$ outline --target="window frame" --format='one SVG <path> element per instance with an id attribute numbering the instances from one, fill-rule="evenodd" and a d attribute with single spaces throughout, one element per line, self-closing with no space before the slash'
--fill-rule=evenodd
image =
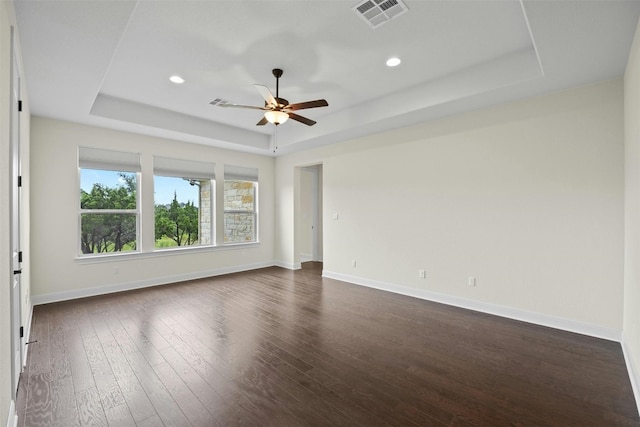
<path id="1" fill-rule="evenodd" d="M 78 191 L 77 206 L 77 250 L 78 258 L 96 258 L 127 254 L 140 253 L 142 246 L 141 216 L 142 212 L 141 185 L 142 176 L 141 161 L 141 154 L 137 152 L 131 152 L 83 146 L 79 146 L 77 152 L 77 187 Z M 94 170 L 119 173 L 135 174 L 136 182 L 135 193 L 136 209 L 82 209 L 82 170 Z M 83 214 L 94 215 L 107 215 L 112 214 L 135 215 L 135 250 L 91 253 L 84 253 L 82 249 L 82 218 Z"/>
<path id="2" fill-rule="evenodd" d="M 153 200 L 154 220 L 153 252 L 159 251 L 184 250 L 198 248 L 216 247 L 216 185 L 215 162 L 208 162 L 170 158 L 154 155 L 153 158 L 153 192 L 154 196 Z M 198 225 L 198 239 L 199 243 L 185 246 L 156 247 L 155 230 L 155 215 L 156 201 L 155 197 L 156 189 L 156 177 L 171 178 L 180 179 L 190 181 L 208 182 L 210 187 L 209 204 L 209 243 L 200 243 L 202 239 L 200 234 L 202 222 L 200 221 L 202 210 L 202 203 L 201 193 L 199 194 L 198 213 L 199 224 Z"/>
<path id="3" fill-rule="evenodd" d="M 216 180 L 212 179 L 192 178 L 169 176 L 154 173 L 154 198 L 153 202 L 154 212 L 154 246 L 153 251 L 184 250 L 191 248 L 199 248 L 216 246 L 215 234 L 215 190 Z M 189 245 L 178 246 L 160 247 L 156 246 L 155 229 L 155 219 L 156 221 L 155 212 L 156 204 L 155 193 L 156 177 L 180 179 L 189 181 L 208 182 L 210 187 L 209 205 L 210 204 L 208 217 L 210 226 L 209 235 L 209 243 L 202 243 L 202 235 L 201 231 L 202 221 L 200 220 L 202 213 L 202 199 L 201 194 L 198 195 L 199 199 L 198 206 L 198 243 Z M 185 202 L 177 201 L 181 203 Z"/>
<path id="4" fill-rule="evenodd" d="M 243 245 L 259 243 L 259 183 L 258 176 L 259 172 L 257 168 L 253 168 L 225 165 L 224 175 L 223 198 L 223 228 L 223 244 L 227 246 L 238 245 Z M 252 184 L 253 198 L 253 209 L 249 210 L 227 209 L 224 198 L 226 197 L 226 185 L 227 181 L 244 182 L 249 182 Z M 253 217 L 253 239 L 249 241 L 235 242 L 226 242 L 226 214 L 251 214 Z"/>
<path id="5" fill-rule="evenodd" d="M 175 170 L 189 164 L 206 164 L 212 177 L 200 178 L 187 178 L 208 182 L 210 186 L 208 213 L 209 217 L 210 241 L 187 246 L 155 247 L 155 180 L 149 178 L 157 176 L 185 179 L 182 175 L 191 176 L 201 175 L 197 168 L 187 173 L 169 174 L 156 170 L 155 161 L 161 155 L 108 149 L 79 145 L 77 151 L 77 238 L 76 261 L 82 263 L 99 263 L 112 261 L 116 258 L 131 259 L 169 256 L 173 253 L 187 251 L 192 253 L 239 249 L 249 247 L 259 247 L 260 240 L 259 168 L 221 165 L 211 161 L 195 161 L 164 157 L 171 164 L 170 168 Z M 82 183 L 84 169 L 117 173 L 120 172 L 135 176 L 135 209 L 82 209 Z M 120 251 L 83 253 L 82 219 L 84 215 L 101 215 L 129 215 L 135 217 L 135 249 L 130 249 L 123 244 Z M 225 209 L 225 181 L 251 182 L 253 201 L 251 210 L 241 209 Z M 225 228 L 224 219 L 227 214 L 237 214 L 250 215 L 253 222 L 252 240 L 225 242 Z M 110 189 L 117 185 L 108 176 L 96 182 L 89 181 L 93 184 L 99 183 Z M 201 231 L 203 227 L 208 228 L 199 217 L 198 242 L 202 240 Z M 198 201 L 199 216 L 201 214 L 204 197 Z M 150 208 L 154 211 L 152 216 L 147 212 Z M 150 228 L 148 220 L 154 221 Z M 153 195 L 151 200 L 148 200 L 149 193 Z"/>

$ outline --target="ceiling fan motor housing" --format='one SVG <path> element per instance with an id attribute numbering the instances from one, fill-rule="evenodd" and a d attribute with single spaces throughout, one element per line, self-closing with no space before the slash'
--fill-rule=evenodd
<path id="1" fill-rule="evenodd" d="M 274 98 L 277 104 L 275 107 L 267 102 L 265 100 L 265 108 L 270 108 L 274 109 L 279 110 L 289 105 L 289 101 L 283 98 L 275 97 Z"/>

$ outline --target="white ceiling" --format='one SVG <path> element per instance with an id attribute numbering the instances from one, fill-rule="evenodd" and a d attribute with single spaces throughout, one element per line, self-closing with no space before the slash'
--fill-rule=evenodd
<path id="1" fill-rule="evenodd" d="M 218 97 L 239 104 L 262 106 L 263 101 L 252 84 L 263 83 L 276 93 L 272 68 L 284 68 L 279 95 L 292 103 L 325 98 L 330 107 L 298 111 L 302 115 L 319 122 L 312 128 L 291 120 L 277 128 L 277 155 L 501 103 L 621 76 L 624 70 L 640 11 L 640 0 L 463 0 L 403 0 L 409 11 L 373 29 L 352 9 L 361 1 L 335 0 L 142 0 L 41 0 L 14 0 L 32 114 L 268 155 L 273 155 L 274 125 L 256 127 L 261 111 L 215 107 L 208 103 Z M 402 65 L 388 69 L 384 62 L 393 55 L 402 58 Z M 167 77 L 177 73 L 187 81 L 181 85 L 172 84 Z"/>

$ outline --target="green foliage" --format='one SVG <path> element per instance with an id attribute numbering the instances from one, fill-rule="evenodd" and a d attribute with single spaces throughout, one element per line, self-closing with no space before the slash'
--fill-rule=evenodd
<path id="1" fill-rule="evenodd" d="M 162 238 L 156 240 L 155 243 L 155 247 L 158 248 L 162 248 L 177 247 L 177 245 L 175 241 L 165 236 L 160 237 Z"/>
<path id="2" fill-rule="evenodd" d="M 113 252 L 131 250 L 135 250 L 136 240 L 136 215 L 127 213 L 97 213 L 82 213 L 81 218 L 81 249 L 84 254 L 92 253 Z M 119 173 L 124 183 L 117 187 L 107 187 L 98 183 L 93 185 L 91 192 L 81 191 L 81 208 L 99 210 L 107 209 L 116 210 L 136 209 L 136 174 Z"/>
<path id="3" fill-rule="evenodd" d="M 176 193 L 174 191 L 174 198 L 169 206 L 159 205 L 155 205 L 155 231 L 156 247 L 167 247 L 166 238 L 170 239 L 175 242 L 175 246 L 186 246 L 195 244 L 199 242 L 198 230 L 199 226 L 198 215 L 198 209 L 193 202 L 181 203 L 178 202 Z"/>

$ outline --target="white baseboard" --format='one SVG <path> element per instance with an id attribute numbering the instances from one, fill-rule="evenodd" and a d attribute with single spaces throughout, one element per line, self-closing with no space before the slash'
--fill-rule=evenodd
<path id="1" fill-rule="evenodd" d="M 97 287 L 51 293 L 47 294 L 32 296 L 31 305 L 37 305 L 88 297 L 130 290 L 161 285 L 216 276 L 233 273 L 247 271 L 274 266 L 275 262 L 260 263 L 241 265 L 210 270 L 200 271 L 186 274 L 158 277 L 137 281 L 121 283 Z"/>
<path id="2" fill-rule="evenodd" d="M 620 342 L 622 337 L 621 331 L 617 330 L 567 319 L 495 304 L 429 291 L 411 288 L 369 279 L 323 270 L 323 277 L 404 295 L 440 303 L 530 323 L 603 339 Z"/>
<path id="3" fill-rule="evenodd" d="M 291 270 L 298 270 L 302 268 L 301 263 L 287 263 L 280 261 L 278 261 L 273 265 L 283 268 Z"/>
<path id="4" fill-rule="evenodd" d="M 323 260 L 321 256 L 319 259 L 315 259 L 314 260 L 313 255 L 307 254 L 301 254 L 300 257 L 300 261 L 301 263 L 308 262 L 323 262 Z"/>
<path id="5" fill-rule="evenodd" d="M 636 402 L 636 406 L 640 413 L 640 379 L 638 376 L 638 372 L 635 366 L 632 358 L 627 347 L 625 338 L 623 333 L 621 344 L 627 370 L 629 376 L 633 391 Z"/>
<path id="6" fill-rule="evenodd" d="M 10 405 L 7 422 L 6 425 L 8 427 L 17 427 L 18 423 L 18 416 L 16 412 L 15 403 L 15 401 L 11 400 Z"/>

